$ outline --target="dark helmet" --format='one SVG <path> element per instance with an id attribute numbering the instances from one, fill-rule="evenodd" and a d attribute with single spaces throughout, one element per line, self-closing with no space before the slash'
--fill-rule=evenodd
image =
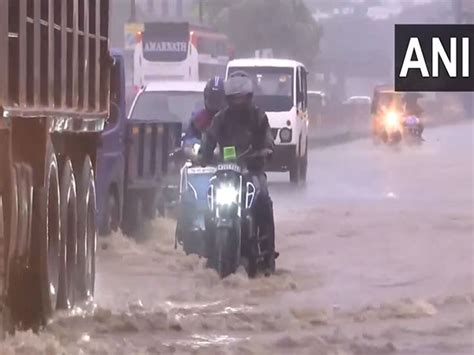
<path id="1" fill-rule="evenodd" d="M 251 106 L 253 98 L 253 83 L 248 74 L 243 71 L 236 71 L 230 75 L 225 84 L 225 93 L 228 105 L 230 109 L 241 110 L 249 108 Z"/>
<path id="2" fill-rule="evenodd" d="M 224 80 L 220 77 L 216 76 L 208 81 L 204 90 L 204 101 L 206 110 L 212 113 L 216 113 L 225 107 L 225 101 Z"/>

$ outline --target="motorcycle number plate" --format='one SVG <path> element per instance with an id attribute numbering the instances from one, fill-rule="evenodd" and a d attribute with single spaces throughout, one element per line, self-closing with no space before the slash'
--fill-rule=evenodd
<path id="1" fill-rule="evenodd" d="M 227 170 L 234 171 L 239 173 L 241 172 L 241 168 L 238 165 L 234 164 L 220 164 L 217 166 L 217 170 L 220 171 Z"/>
<path id="2" fill-rule="evenodd" d="M 188 169 L 188 174 L 213 174 L 216 172 L 216 168 L 214 167 L 194 167 Z"/>

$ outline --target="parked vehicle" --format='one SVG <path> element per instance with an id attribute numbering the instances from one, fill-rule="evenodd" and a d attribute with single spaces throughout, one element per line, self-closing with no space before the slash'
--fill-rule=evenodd
<path id="1" fill-rule="evenodd" d="M 101 234 L 107 234 L 121 227 L 126 234 L 140 236 L 139 230 L 145 220 L 154 218 L 163 193 L 164 182 L 169 163 L 169 155 L 174 146 L 176 132 L 181 128 L 176 122 L 161 122 L 158 116 L 152 117 L 139 115 L 132 110 L 132 116 L 129 120 L 126 115 L 124 59 L 121 53 L 114 50 L 113 55 L 114 61 L 111 72 L 111 112 L 110 119 L 105 131 L 102 135 L 102 143 L 98 153 L 97 196 L 99 225 Z"/>
<path id="2" fill-rule="evenodd" d="M 174 124 L 175 130 L 172 136 L 171 145 L 176 148 L 180 147 L 182 137 L 190 122 L 190 118 L 194 112 L 198 111 L 204 107 L 203 94 L 206 82 L 170 81 L 165 81 L 161 82 L 154 82 L 144 86 L 139 92 L 136 97 L 130 113 L 131 119 L 152 120 L 156 120 L 162 123 L 169 123 Z M 179 180 L 180 170 L 182 166 L 181 161 L 177 164 L 172 160 L 170 164 L 166 178 L 166 188 L 164 192 L 165 195 L 159 208 L 161 214 L 165 214 L 175 206 L 179 197 Z"/>

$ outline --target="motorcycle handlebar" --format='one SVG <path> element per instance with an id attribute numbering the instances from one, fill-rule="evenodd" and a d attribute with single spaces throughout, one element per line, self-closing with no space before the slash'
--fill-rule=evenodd
<path id="1" fill-rule="evenodd" d="M 257 150 L 253 149 L 253 147 L 249 147 L 247 150 L 238 156 L 237 160 L 256 158 L 267 158 L 271 156 L 273 152 L 271 149 L 265 148 Z"/>

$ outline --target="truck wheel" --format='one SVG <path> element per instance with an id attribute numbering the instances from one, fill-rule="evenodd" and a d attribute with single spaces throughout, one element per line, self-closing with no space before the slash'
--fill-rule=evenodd
<path id="1" fill-rule="evenodd" d="M 7 251 L 8 251 L 7 246 L 5 232 L 5 226 L 3 208 L 3 198 L 0 194 L 0 261 L 0 269 L 1 275 L 6 276 L 1 279 L 0 291 L 2 295 L 5 294 L 6 281 L 7 263 L 8 258 Z M 4 339 L 7 333 L 13 333 L 12 323 L 9 305 L 3 303 L 3 308 L 1 312 L 0 325 L 0 339 Z"/>
<path id="2" fill-rule="evenodd" d="M 94 174 L 92 163 L 89 156 L 86 156 L 78 179 L 77 190 L 77 210 L 78 214 L 77 223 L 77 253 L 76 278 L 76 293 L 78 300 L 85 301 L 91 301 L 94 294 L 95 270 L 96 236 L 97 238 L 96 225 L 96 192 Z"/>
<path id="3" fill-rule="evenodd" d="M 35 189 L 33 199 L 35 212 L 33 216 L 32 225 L 32 250 L 38 251 L 32 258 L 33 271 L 37 276 L 35 281 L 39 291 L 37 315 L 43 325 L 47 323 L 46 322 L 55 309 L 58 301 L 59 276 L 61 261 L 61 255 L 60 248 L 61 244 L 60 223 L 60 192 L 58 166 L 57 158 L 51 143 L 49 142 L 46 149 L 45 170 L 45 179 L 44 188 Z"/>
<path id="4" fill-rule="evenodd" d="M 108 195 L 107 200 L 107 205 L 104 207 L 106 208 L 104 220 L 104 224 L 101 229 L 100 234 L 104 236 L 112 233 L 118 231 L 119 227 L 120 219 L 120 212 L 119 203 L 115 193 L 111 190 Z"/>
<path id="5" fill-rule="evenodd" d="M 33 328 L 37 329 L 38 325 L 35 309 L 36 304 L 30 300 L 35 291 L 33 270 L 30 268 L 31 246 L 31 222 L 33 205 L 32 192 L 33 185 L 32 180 L 32 172 L 31 167 L 25 164 L 19 163 L 14 165 L 12 174 L 11 195 L 11 211 L 10 230 L 11 233 L 8 247 L 7 288 L 7 307 L 11 312 L 12 325 L 21 329 Z"/>
<path id="6" fill-rule="evenodd" d="M 4 224 L 3 203 L 3 199 L 1 195 L 0 196 L 0 254 L 0 275 L 5 275 L 6 269 L 6 262 L 5 264 L 6 259 L 7 259 L 5 254 L 7 249 L 6 249 L 4 229 Z M 4 294 L 5 278 L 0 278 L 0 294 Z"/>
<path id="7" fill-rule="evenodd" d="M 75 286 L 75 279 L 77 252 L 77 203 L 76 184 L 74 176 L 73 169 L 70 159 L 66 158 L 62 165 L 62 169 L 60 183 L 60 201 L 61 241 L 61 261 L 59 282 L 58 303 L 58 308 L 63 309 L 69 309 L 74 306 Z"/>

